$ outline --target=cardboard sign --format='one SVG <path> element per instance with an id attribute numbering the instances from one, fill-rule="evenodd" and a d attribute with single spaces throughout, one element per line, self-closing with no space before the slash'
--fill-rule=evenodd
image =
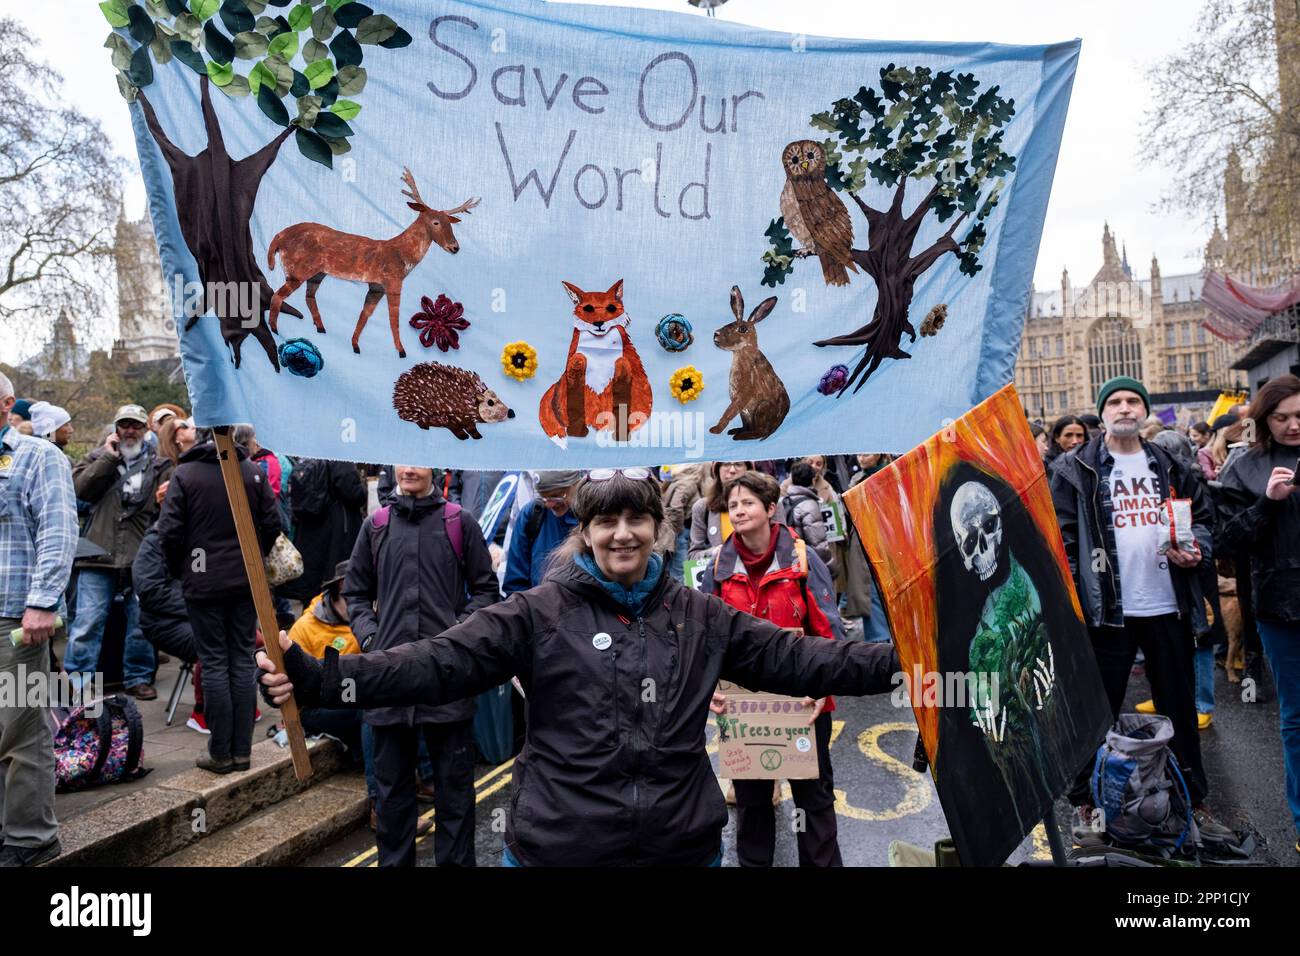
<path id="1" fill-rule="evenodd" d="M 839 501 L 821 502 L 821 514 L 826 527 L 826 542 L 842 542 L 847 534 L 843 507 Z"/>
<path id="2" fill-rule="evenodd" d="M 728 697 L 724 714 L 717 715 L 719 764 L 721 776 L 730 779 L 809 779 L 818 777 L 819 771 L 814 729 L 808 722 L 810 708 L 800 699 L 767 694 L 745 695 L 724 692 Z"/>
<path id="3" fill-rule="evenodd" d="M 730 681 L 719 680 L 716 691 L 726 696 L 729 700 L 733 697 L 740 698 L 788 700 L 795 699 L 783 695 L 758 691 L 752 691 Z"/>

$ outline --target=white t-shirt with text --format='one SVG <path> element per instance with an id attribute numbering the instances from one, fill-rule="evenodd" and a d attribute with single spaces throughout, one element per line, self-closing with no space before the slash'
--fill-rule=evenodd
<path id="1" fill-rule="evenodd" d="M 1144 450 L 1131 454 L 1113 454 L 1114 465 L 1110 475 L 1110 494 L 1119 568 L 1122 614 L 1132 617 L 1151 617 L 1178 612 L 1178 607 L 1167 557 L 1157 552 L 1164 530 L 1160 522 L 1159 507 L 1162 500 L 1157 480 Z"/>

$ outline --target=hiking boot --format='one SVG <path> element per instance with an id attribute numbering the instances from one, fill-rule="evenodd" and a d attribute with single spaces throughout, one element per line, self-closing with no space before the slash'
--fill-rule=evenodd
<path id="1" fill-rule="evenodd" d="M 233 759 L 229 757 L 218 759 L 214 758 L 208 753 L 202 753 L 196 759 L 195 763 L 197 767 L 217 774 L 228 774 L 235 770 Z"/>
<path id="2" fill-rule="evenodd" d="M 34 866 L 40 865 L 54 859 L 60 855 L 63 850 L 57 837 L 50 842 L 38 847 L 22 847 L 10 845 L 6 845 L 0 848 L 0 868 L 12 868 Z"/>
<path id="3" fill-rule="evenodd" d="M 1213 715 L 1209 713 L 1198 713 L 1197 718 L 1198 730 L 1205 730 L 1211 726 L 1213 719 Z"/>
<path id="4" fill-rule="evenodd" d="M 155 700 L 158 696 L 156 691 L 152 685 L 147 683 L 142 683 L 125 688 L 125 692 L 140 701 L 148 701 Z"/>
<path id="5" fill-rule="evenodd" d="M 1236 842 L 1238 837 L 1235 832 L 1215 819 L 1207 805 L 1203 803 L 1193 808 L 1193 817 L 1203 839 L 1221 842 Z"/>
<path id="6" fill-rule="evenodd" d="M 186 727 L 204 735 L 209 735 L 210 731 L 207 726 L 205 717 L 203 713 L 195 711 L 191 713 L 186 723 Z"/>
<path id="7" fill-rule="evenodd" d="M 1084 848 L 1105 846 L 1105 841 L 1101 831 L 1095 827 L 1094 822 L 1096 811 L 1092 805 L 1085 804 L 1074 808 L 1071 832 L 1074 846 Z"/>
<path id="8" fill-rule="evenodd" d="M 251 755 L 245 755 L 241 757 L 232 757 L 232 764 L 234 772 L 239 772 L 248 771 L 251 767 Z"/>

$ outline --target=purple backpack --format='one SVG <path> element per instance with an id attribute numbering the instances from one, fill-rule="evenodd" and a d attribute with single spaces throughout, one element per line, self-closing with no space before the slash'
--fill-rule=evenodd
<path id="1" fill-rule="evenodd" d="M 461 520 L 461 506 L 451 502 L 445 502 L 443 510 L 444 529 L 458 561 L 463 562 L 463 528 Z M 369 539 L 372 561 L 377 569 L 378 563 L 378 555 L 382 532 L 387 528 L 390 516 L 390 507 L 386 505 L 376 510 L 373 515 Z"/>
<path id="2" fill-rule="evenodd" d="M 56 768 L 56 788 L 61 792 L 138 779 L 151 771 L 142 767 L 143 733 L 141 716 L 135 702 L 125 694 L 117 694 L 72 709 L 61 722 L 54 736 L 54 749 Z M 86 711 L 97 709 L 99 716 L 90 716 Z"/>

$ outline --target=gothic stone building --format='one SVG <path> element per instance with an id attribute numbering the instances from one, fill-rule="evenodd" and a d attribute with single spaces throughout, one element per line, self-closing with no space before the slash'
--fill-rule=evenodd
<path id="1" fill-rule="evenodd" d="M 1207 414 L 1220 388 L 1236 383 L 1226 344 L 1203 328 L 1204 308 L 1200 302 L 1201 274 L 1162 276 L 1156 258 L 1152 258 L 1149 279 L 1137 279 L 1107 226 L 1103 227 L 1103 264 L 1086 288 L 1072 287 L 1068 271 L 1063 271 L 1060 289 L 1047 292 L 1033 291 L 1015 372 L 1016 387 L 1029 417 L 1049 423 L 1061 415 L 1095 412 L 1095 397 L 1102 383 L 1117 375 L 1129 375 L 1145 383 L 1155 406 L 1175 406 L 1179 421 L 1187 424 Z"/>
<path id="2" fill-rule="evenodd" d="M 163 284 L 162 268 L 152 225 L 147 216 L 138 221 L 129 221 L 123 212 L 117 224 L 114 251 L 117 277 L 120 332 L 113 349 L 124 354 L 130 364 L 166 361 L 176 365 L 179 354 L 178 338 L 168 293 Z"/>

